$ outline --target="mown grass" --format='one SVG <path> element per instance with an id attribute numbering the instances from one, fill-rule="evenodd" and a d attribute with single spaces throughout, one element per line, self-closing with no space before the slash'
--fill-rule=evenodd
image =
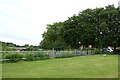
<path id="1" fill-rule="evenodd" d="M 82 56 L 67 58 L 50 59 L 35 61 L 26 61 L 14 63 L 3 63 L 2 68 L 3 66 L 3 70 L 2 77 L 5 78 L 118 78 L 118 55 L 108 55 L 105 57 L 102 56 L 104 55 L 90 55 L 88 56 Z"/>

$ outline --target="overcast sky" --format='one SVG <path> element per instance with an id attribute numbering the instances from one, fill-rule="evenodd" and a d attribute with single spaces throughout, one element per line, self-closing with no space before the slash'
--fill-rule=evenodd
<path id="1" fill-rule="evenodd" d="M 76 14 L 81 11 L 88 8 L 93 8 L 91 9 L 98 7 L 103 7 L 108 5 L 109 4 L 114 4 L 116 8 L 118 5 L 119 0 L 0 0 L 0 41 L 8 42 L 12 42 L 19 45 L 29 44 L 32 45 L 38 45 L 42 39 L 42 34 L 46 29 L 46 24 L 51 24 L 54 22 L 58 22 L 66 20 L 67 18 L 73 16 L 71 15 Z"/>

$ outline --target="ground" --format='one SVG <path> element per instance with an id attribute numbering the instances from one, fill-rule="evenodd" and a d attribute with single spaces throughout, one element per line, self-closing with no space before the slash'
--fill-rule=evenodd
<path id="1" fill-rule="evenodd" d="M 89 55 L 87 56 L 80 56 L 68 58 L 66 58 L 50 59 L 35 61 L 23 61 L 15 63 L 3 63 L 2 68 L 3 66 L 2 77 L 5 78 L 118 78 L 118 55 L 105 55 L 107 56 L 99 55 Z"/>

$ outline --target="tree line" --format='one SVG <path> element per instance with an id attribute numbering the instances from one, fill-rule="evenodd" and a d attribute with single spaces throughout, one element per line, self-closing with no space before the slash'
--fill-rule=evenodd
<path id="1" fill-rule="evenodd" d="M 4 42 L 0 41 L 0 51 L 16 51 L 16 48 L 25 48 L 25 51 L 35 51 L 39 50 L 39 47 L 37 46 L 26 44 L 21 46 L 13 43 L 11 42 Z"/>
<path id="2" fill-rule="evenodd" d="M 91 45 L 96 48 L 101 48 L 109 46 L 113 46 L 115 48 L 120 46 L 120 13 L 119 8 L 115 8 L 114 5 L 108 5 L 108 6 L 92 9 L 87 9 L 82 11 L 77 14 L 75 14 L 71 17 L 68 17 L 68 19 L 62 22 L 57 22 L 50 24 L 47 25 L 47 31 L 46 31 L 42 34 L 43 40 L 39 43 L 40 48 L 47 49 L 53 49 L 51 48 L 58 49 L 78 49 L 82 44 L 84 47 L 88 47 L 86 46 Z"/>

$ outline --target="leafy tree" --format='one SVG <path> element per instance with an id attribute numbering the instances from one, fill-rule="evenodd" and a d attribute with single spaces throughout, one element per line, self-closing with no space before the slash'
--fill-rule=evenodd
<path id="1" fill-rule="evenodd" d="M 79 48 L 80 44 L 78 43 L 81 42 L 86 48 L 89 45 L 93 45 L 93 47 L 95 47 L 100 48 L 109 46 L 109 45 L 114 47 L 115 48 L 119 46 L 120 46 L 120 16 L 119 9 L 114 7 L 114 5 L 109 5 L 104 8 L 87 9 L 82 11 L 83 12 L 79 12 L 77 16 L 75 13 L 72 17 L 68 17 L 68 19 L 63 22 L 58 22 L 51 24 L 47 25 L 47 31 L 43 33 L 43 39 L 40 44 L 41 48 L 48 49 L 56 48 L 60 48 L 62 46 L 63 49 L 68 48 L 72 49 Z"/>

